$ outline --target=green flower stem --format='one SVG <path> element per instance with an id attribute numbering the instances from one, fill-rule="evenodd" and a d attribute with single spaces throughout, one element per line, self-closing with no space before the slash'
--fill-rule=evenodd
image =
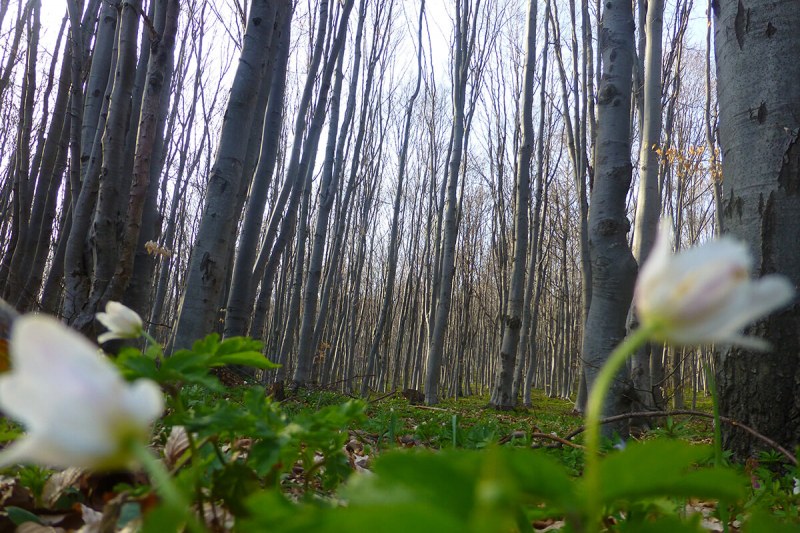
<path id="1" fill-rule="evenodd" d="M 179 508 L 188 508 L 188 503 L 173 483 L 169 473 L 161 462 L 155 457 L 147 446 L 140 442 L 136 442 L 133 447 L 133 451 L 137 459 L 153 480 L 156 490 L 167 504 Z"/>
<path id="2" fill-rule="evenodd" d="M 601 482 L 599 468 L 600 420 L 605 397 L 617 374 L 630 356 L 649 339 L 653 329 L 644 327 L 634 331 L 613 351 L 595 379 L 588 398 L 585 422 L 585 443 L 586 449 L 584 474 L 590 523 L 589 528 L 597 524 L 601 513 Z"/>
<path id="3" fill-rule="evenodd" d="M 190 505 L 188 501 L 175 485 L 169 473 L 160 460 L 157 459 L 146 445 L 137 441 L 132 444 L 132 452 L 141 465 L 149 475 L 157 492 L 168 506 L 185 513 L 188 529 L 194 533 L 204 533 L 205 529 L 189 511 Z"/>
<path id="4" fill-rule="evenodd" d="M 163 358 L 163 348 L 157 340 L 144 329 L 141 332 L 141 336 L 152 346 L 158 347 L 159 351 L 159 358 Z"/>

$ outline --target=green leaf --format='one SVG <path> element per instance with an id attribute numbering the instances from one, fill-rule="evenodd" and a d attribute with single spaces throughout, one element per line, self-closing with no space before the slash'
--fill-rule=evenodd
<path id="1" fill-rule="evenodd" d="M 576 483 L 569 476 L 564 467 L 548 456 L 538 451 L 519 449 L 504 449 L 506 459 L 512 466 L 523 494 L 557 506 L 563 511 L 568 512 L 580 508 L 582 501 L 576 487 Z"/>
<path id="2" fill-rule="evenodd" d="M 193 343 L 191 351 L 196 354 L 207 354 L 207 355 L 216 353 L 219 346 L 220 335 L 216 333 L 212 333 L 203 339 L 198 340 Z"/>
<path id="3" fill-rule="evenodd" d="M 464 523 L 457 518 L 442 512 L 436 501 L 413 503 L 400 503 L 365 506 L 329 507 L 322 503 L 311 504 L 307 503 L 293 504 L 277 491 L 265 491 L 254 495 L 248 499 L 247 504 L 250 514 L 247 518 L 237 520 L 235 531 L 241 532 L 264 531 L 287 533 L 304 533 L 311 531 L 318 533 L 340 533 L 344 531 L 379 531 L 383 533 L 407 533 L 421 530 L 442 533 L 460 533 L 465 531 Z"/>
<path id="4" fill-rule="evenodd" d="M 476 452 L 469 452 L 462 450 L 448 450 L 439 452 L 421 451 L 408 452 L 402 451 L 386 453 L 377 459 L 374 466 L 375 476 L 354 478 L 345 489 L 345 497 L 350 497 L 352 506 L 372 506 L 417 505 L 432 502 L 443 512 L 466 520 L 475 502 L 475 484 L 481 462 Z"/>
<path id="5" fill-rule="evenodd" d="M 281 365 L 272 362 L 264 356 L 261 352 L 251 351 L 240 352 L 222 355 L 216 355 L 211 361 L 211 366 L 238 365 L 247 366 L 262 369 L 272 369 L 279 368 Z"/>
<path id="6" fill-rule="evenodd" d="M 604 502 L 609 503 L 619 500 L 632 500 L 644 497 L 659 496 L 718 498 L 728 500 L 736 500 L 744 496 L 745 479 L 732 470 L 720 468 L 698 468 L 696 464 L 710 458 L 712 451 L 708 446 L 693 445 L 686 442 L 675 440 L 658 439 L 629 445 L 626 450 L 608 456 L 601 461 L 602 496 Z"/>
<path id="7" fill-rule="evenodd" d="M 241 336 L 227 338 L 218 345 L 213 353 L 216 355 L 226 355 L 241 352 L 256 352 L 261 353 L 263 349 L 264 345 L 262 341 L 252 339 L 248 337 L 239 337 Z"/>
<path id="8" fill-rule="evenodd" d="M 7 506 L 5 510 L 6 510 L 8 517 L 15 525 L 20 525 L 27 522 L 33 522 L 37 524 L 43 525 L 43 523 L 39 517 L 31 512 L 21 508 L 13 506 Z"/>
<path id="9" fill-rule="evenodd" d="M 157 381 L 159 380 L 159 371 L 154 360 L 141 354 L 138 350 L 128 347 L 122 349 L 115 361 L 117 366 L 128 380 L 132 380 L 140 378 L 148 378 Z"/>
<path id="10" fill-rule="evenodd" d="M 776 518 L 761 510 L 754 511 L 752 516 L 747 522 L 743 530 L 747 533 L 796 533 L 798 530 L 798 525 L 779 521 Z"/>
<path id="11" fill-rule="evenodd" d="M 254 471 L 241 463 L 229 463 L 222 469 L 214 472 L 212 479 L 212 496 L 216 499 L 222 499 L 235 516 L 245 515 L 247 511 L 245 501 L 248 496 L 260 488 L 258 477 Z"/>

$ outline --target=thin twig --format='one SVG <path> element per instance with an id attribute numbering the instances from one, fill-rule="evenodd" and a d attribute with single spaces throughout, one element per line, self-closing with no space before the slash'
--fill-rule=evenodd
<path id="1" fill-rule="evenodd" d="M 555 441 L 561 444 L 569 446 L 574 448 L 583 450 L 585 447 L 581 445 L 572 442 L 566 439 L 560 437 L 556 435 L 536 432 L 531 434 L 531 439 L 547 439 Z"/>

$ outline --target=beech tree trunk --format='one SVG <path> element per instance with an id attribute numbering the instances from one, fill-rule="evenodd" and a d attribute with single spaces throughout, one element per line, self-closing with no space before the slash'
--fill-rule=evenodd
<path id="1" fill-rule="evenodd" d="M 516 403 L 516 397 L 512 393 L 512 388 L 523 317 L 525 298 L 526 263 L 529 237 L 530 172 L 534 138 L 532 115 L 536 51 L 537 0 L 530 0 L 528 7 L 526 50 L 526 58 L 521 102 L 522 134 L 517 154 L 515 219 L 514 230 L 514 253 L 506 311 L 503 317 L 505 325 L 490 404 L 493 408 L 504 410 L 512 409 Z M 535 258 L 537 253 L 534 248 L 531 252 Z M 533 277 L 533 272 L 529 271 L 528 276 Z M 544 116 L 544 110 L 540 108 L 540 113 Z"/>
<path id="2" fill-rule="evenodd" d="M 624 0 L 608 0 L 605 4 L 601 42 L 603 74 L 598 94 L 598 116 L 596 158 L 597 165 L 589 210 L 589 235 L 592 266 L 592 294 L 582 347 L 583 368 L 588 390 L 591 391 L 596 377 L 611 352 L 624 339 L 626 320 L 631 301 L 637 268 L 627 241 L 630 223 L 626 215 L 626 197 L 630 188 L 632 169 L 630 154 L 631 144 L 630 131 L 631 81 L 634 52 L 632 2 Z M 604 415 L 618 414 L 627 410 L 628 399 L 626 393 L 630 387 L 618 378 L 609 393 L 603 411 Z M 603 429 L 608 436 L 615 428 L 608 424 Z"/>
<path id="3" fill-rule="evenodd" d="M 240 60 L 233 83 L 220 138 L 220 144 L 208 184 L 204 208 L 189 265 L 183 297 L 179 309 L 173 345 L 177 349 L 188 346 L 195 340 L 216 329 L 219 301 L 228 277 L 228 249 L 226 242 L 233 238 L 239 214 L 234 212 L 235 202 L 241 179 L 258 92 L 260 79 L 266 64 L 269 50 L 268 39 L 273 29 L 271 24 L 262 23 L 274 19 L 274 3 L 267 0 L 253 0 Z"/>
<path id="4" fill-rule="evenodd" d="M 800 72 L 800 63 L 794 59 L 800 56 L 800 9 L 796 1 L 776 2 L 769 0 L 723 0 L 713 5 L 719 110 L 719 140 L 722 152 L 723 196 L 723 223 L 725 232 L 747 242 L 753 255 L 755 276 L 776 272 L 786 275 L 796 287 L 800 286 L 800 258 L 796 239 L 800 231 Z M 800 307 L 795 299 L 795 305 L 779 311 L 749 329 L 749 333 L 765 338 L 773 345 L 769 353 L 755 353 L 739 348 L 727 349 L 718 345 L 716 370 L 721 414 L 751 426 L 790 450 L 800 443 L 800 397 L 797 393 L 800 380 Z M 723 427 L 723 444 L 742 458 L 749 457 L 758 447 L 747 433 L 731 427 Z"/>
<path id="5" fill-rule="evenodd" d="M 642 127 L 639 160 L 639 188 L 634 231 L 633 254 L 640 266 L 647 258 L 654 243 L 661 211 L 661 193 L 659 181 L 659 157 L 655 150 L 660 147 L 662 108 L 661 104 L 662 92 L 661 74 L 662 66 L 662 37 L 664 0 L 648 0 L 646 17 L 646 41 L 644 63 Z M 651 350 L 661 348 L 648 344 L 638 350 L 631 362 L 631 378 L 640 401 L 646 406 L 653 406 L 655 402 L 652 391 L 653 385 L 650 369 Z"/>

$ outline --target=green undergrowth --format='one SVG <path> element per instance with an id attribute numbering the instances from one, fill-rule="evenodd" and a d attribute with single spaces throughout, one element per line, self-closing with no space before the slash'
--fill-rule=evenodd
<path id="1" fill-rule="evenodd" d="M 164 486 L 140 472 L 102 474 L 54 472 L 36 467 L 13 467 L 0 478 L 0 531 L 29 522 L 68 529 L 101 519 L 108 531 L 123 529 L 159 532 L 179 530 L 313 532 L 366 531 L 396 532 L 623 531 L 798 531 L 797 472 L 771 451 L 741 466 L 730 465 L 714 451 L 711 425 L 707 419 L 671 418 L 620 447 L 606 441 L 600 468 L 602 517 L 592 515 L 582 474 L 584 462 L 581 434 L 569 435 L 583 424 L 570 402 L 534 393 L 532 407 L 500 412 L 488 408 L 486 396 L 446 400 L 435 406 L 413 405 L 399 394 L 377 395 L 363 402 L 328 390 L 303 389 L 278 402 L 261 386 L 226 389 L 211 371 L 224 363 L 270 368 L 260 355 L 260 345 L 244 339 L 219 340 L 213 336 L 162 362 L 152 353 L 124 352 L 116 361 L 127 379 L 147 377 L 161 384 L 167 394 L 167 412 L 155 429 L 152 447 L 186 505 L 176 505 L 163 498 Z"/>

